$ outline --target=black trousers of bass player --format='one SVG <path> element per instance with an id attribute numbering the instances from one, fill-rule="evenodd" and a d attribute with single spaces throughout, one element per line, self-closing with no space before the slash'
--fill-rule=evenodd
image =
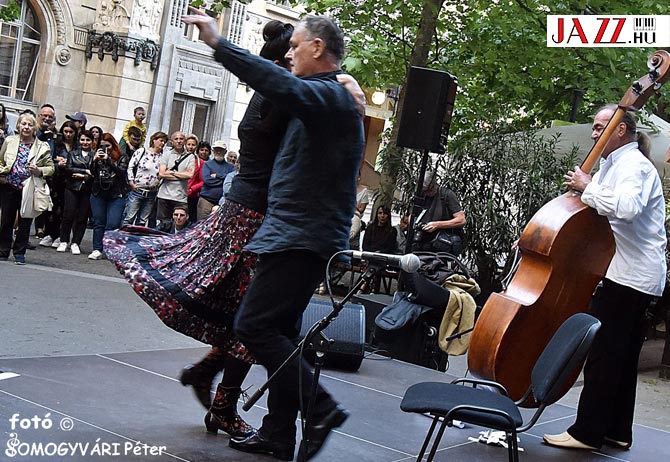
<path id="1" fill-rule="evenodd" d="M 591 314 L 601 321 L 601 327 L 594 340 L 584 370 L 584 387 L 580 397 L 576 421 L 574 425 L 568 429 L 568 433 L 581 442 L 594 447 L 601 447 L 605 437 L 621 442 L 632 443 L 632 430 L 636 393 L 638 361 L 645 334 L 645 313 L 652 300 L 653 296 L 605 279 L 602 287 L 598 288 L 592 300 L 590 308 Z"/>

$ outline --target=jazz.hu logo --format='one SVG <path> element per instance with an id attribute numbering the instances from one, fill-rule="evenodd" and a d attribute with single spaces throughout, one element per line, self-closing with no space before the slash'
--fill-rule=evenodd
<path id="1" fill-rule="evenodd" d="M 649 47 L 670 46 L 670 16 L 633 16 L 627 15 L 617 16 L 583 15 L 573 16 L 547 15 L 547 47 Z"/>

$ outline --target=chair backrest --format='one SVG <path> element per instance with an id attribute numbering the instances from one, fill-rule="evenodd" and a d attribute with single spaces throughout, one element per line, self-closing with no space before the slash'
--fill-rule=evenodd
<path id="1" fill-rule="evenodd" d="M 569 318 L 561 325 L 543 351 L 532 370 L 531 379 L 531 389 L 536 402 L 541 405 L 548 405 L 552 404 L 562 397 L 565 391 L 566 383 L 573 375 L 578 367 L 582 364 L 588 353 L 596 333 L 600 327 L 600 322 L 592 316 L 585 313 L 577 313 Z"/>

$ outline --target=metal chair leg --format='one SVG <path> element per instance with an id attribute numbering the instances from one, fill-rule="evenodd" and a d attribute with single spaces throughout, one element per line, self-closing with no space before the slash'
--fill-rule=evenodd
<path id="1" fill-rule="evenodd" d="M 433 433 L 436 426 L 439 421 L 439 417 L 437 415 L 433 420 L 430 427 L 423 444 L 419 454 L 416 460 L 416 462 L 420 462 L 422 460 L 431 438 Z"/>
<path id="2" fill-rule="evenodd" d="M 434 440 L 427 462 L 432 462 L 436 453 L 439 443 L 447 426 L 447 421 L 443 420 L 442 424 Z"/>

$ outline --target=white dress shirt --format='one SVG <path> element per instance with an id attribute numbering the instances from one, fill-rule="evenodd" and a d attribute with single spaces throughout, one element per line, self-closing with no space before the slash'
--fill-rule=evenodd
<path id="1" fill-rule="evenodd" d="M 653 164 L 639 151 L 637 142 L 631 142 L 619 148 L 600 161 L 600 170 L 593 176 L 593 180 L 585 189 L 581 197 L 583 203 L 596 209 L 600 215 L 607 216 L 615 238 L 616 252 L 607 271 L 606 278 L 623 285 L 651 295 L 661 296 L 664 288 L 666 271 L 665 250 L 666 246 L 665 217 L 665 205 L 661 181 Z"/>

